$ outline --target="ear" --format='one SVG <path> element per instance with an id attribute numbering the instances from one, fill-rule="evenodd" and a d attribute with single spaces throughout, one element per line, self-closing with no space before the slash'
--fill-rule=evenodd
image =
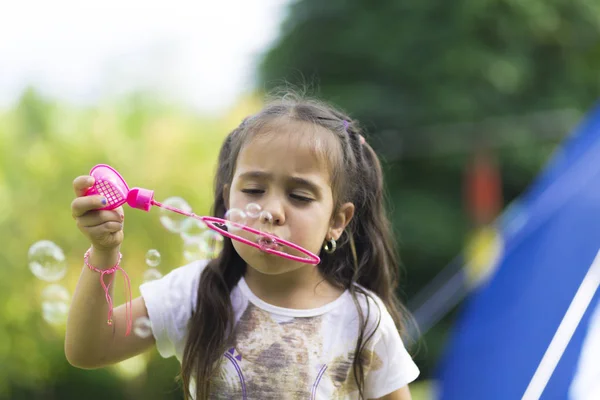
<path id="1" fill-rule="evenodd" d="M 225 206 L 225 207 L 228 211 L 229 207 L 229 200 L 230 190 L 230 186 L 229 184 L 225 184 L 223 187 L 223 199 Z"/>
<path id="2" fill-rule="evenodd" d="M 354 204 L 350 202 L 342 204 L 337 213 L 333 215 L 329 231 L 326 239 L 332 238 L 338 240 L 344 230 L 353 217 L 355 209 Z"/>

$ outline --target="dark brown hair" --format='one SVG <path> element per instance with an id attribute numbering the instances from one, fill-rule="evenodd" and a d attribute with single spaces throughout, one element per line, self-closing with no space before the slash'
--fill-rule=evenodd
<path id="1" fill-rule="evenodd" d="M 385 208 L 383 180 L 381 165 L 373 149 L 363 141 L 357 123 L 332 106 L 294 94 L 287 94 L 269 102 L 263 110 L 247 119 L 226 137 L 219 154 L 212 215 L 223 218 L 226 211 L 224 187 L 232 182 L 238 155 L 243 146 L 267 124 L 281 118 L 318 125 L 330 131 L 340 144 L 331 153 L 342 153 L 329 158 L 335 212 L 340 205 L 351 201 L 355 207 L 355 214 L 339 239 L 336 251 L 331 254 L 321 251 L 319 269 L 326 280 L 337 287 L 349 290 L 358 311 L 360 328 L 354 353 L 353 372 L 359 391 L 360 398 L 364 397 L 364 371 L 360 355 L 374 332 L 365 332 L 371 310 L 367 307 L 365 314 L 359 304 L 359 296 L 369 297 L 368 290 L 380 297 L 394 320 L 399 331 L 404 332 L 403 317 L 407 316 L 395 295 L 398 279 L 398 261 L 395 242 Z M 196 393 L 192 396 L 199 400 L 208 398 L 210 391 L 210 380 L 218 367 L 224 353 L 233 340 L 234 318 L 230 294 L 246 270 L 246 264 L 235 250 L 230 239 L 225 238 L 223 248 L 219 256 L 208 263 L 201 276 L 197 296 L 197 307 L 193 312 L 183 356 L 181 377 L 186 398 L 191 398 L 190 381 L 195 378 Z"/>

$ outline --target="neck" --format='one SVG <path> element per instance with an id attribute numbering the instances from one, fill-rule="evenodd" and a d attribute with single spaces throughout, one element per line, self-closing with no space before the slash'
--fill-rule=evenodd
<path id="1" fill-rule="evenodd" d="M 262 300 L 275 306 L 296 309 L 308 309 L 320 307 L 338 298 L 344 291 L 327 282 L 316 266 L 306 266 L 283 274 L 271 275 L 264 274 L 248 266 L 244 277 L 248 286 L 253 293 Z"/>

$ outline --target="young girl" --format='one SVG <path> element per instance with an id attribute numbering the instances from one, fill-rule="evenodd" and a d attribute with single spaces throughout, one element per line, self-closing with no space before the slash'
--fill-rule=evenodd
<path id="1" fill-rule="evenodd" d="M 163 358 L 175 355 L 182 365 L 181 373 L 186 399 L 410 399 L 408 386 L 420 373 L 401 341 L 403 312 L 395 297 L 398 265 L 391 228 L 384 209 L 384 191 L 381 167 L 376 154 L 360 134 L 356 122 L 329 105 L 288 95 L 270 103 L 259 113 L 248 118 L 227 137 L 220 151 L 212 215 L 223 218 L 228 209 L 243 209 L 251 202 L 272 214 L 272 233 L 319 255 L 322 261 L 316 266 L 282 258 L 226 238 L 218 259 L 199 261 L 174 270 L 161 279 L 140 285 L 141 297 L 132 301 L 132 320 L 146 316 L 151 320 L 153 335 L 147 339 L 127 334 L 127 305 L 116 307 L 110 326 L 106 320 L 107 300 L 97 274 L 118 264 L 123 236 L 123 210 L 96 211 L 104 205 L 102 196 L 82 196 L 94 181 L 89 175 L 74 179 L 76 197 L 71 208 L 79 228 L 92 243 L 70 309 L 65 340 L 66 357 L 72 365 L 82 368 L 99 368 L 145 352 L 154 342 Z"/>

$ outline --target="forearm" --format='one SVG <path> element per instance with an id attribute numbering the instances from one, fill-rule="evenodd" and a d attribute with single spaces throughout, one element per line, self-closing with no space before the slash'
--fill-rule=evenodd
<path id="1" fill-rule="evenodd" d="M 74 293 L 68 317 L 65 339 L 65 353 L 68 360 L 72 365 L 82 368 L 92 368 L 101 366 L 109 348 L 114 334 L 114 325 L 107 323 L 109 308 L 104 290 L 100 281 L 101 274 L 88 268 L 84 265 Z M 105 269 L 113 267 L 117 263 L 120 253 L 116 249 L 111 251 L 100 251 L 92 250 L 89 259 L 89 263 L 99 269 Z M 114 274 L 105 274 L 104 279 L 106 286 L 114 280 Z M 109 288 L 109 294 L 112 298 L 113 284 Z"/>

